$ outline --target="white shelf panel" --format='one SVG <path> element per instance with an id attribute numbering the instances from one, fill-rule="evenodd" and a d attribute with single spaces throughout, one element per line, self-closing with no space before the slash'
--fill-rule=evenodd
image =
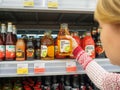
<path id="1" fill-rule="evenodd" d="M 55 12 L 70 13 L 91 13 L 91 12 L 93 13 L 95 9 L 97 1 L 98 0 L 58 0 L 59 5 L 58 8 L 54 9 L 52 8 L 48 8 L 47 5 L 47 0 L 34 0 L 35 4 L 34 2 L 34 7 L 24 7 L 23 4 L 23 0 L 1 0 L 0 3 L 0 11 L 18 11 L 33 12 Z M 45 3 L 43 6 L 42 1 L 46 2 Z"/>
<path id="2" fill-rule="evenodd" d="M 71 61 L 75 61 L 73 60 L 55 60 L 47 61 L 39 60 L 35 60 L 33 61 L 4 61 L 0 62 L 0 77 L 15 77 L 30 76 L 41 76 L 56 75 L 63 75 L 78 74 L 85 74 L 84 70 L 81 67 L 77 62 L 77 70 L 76 72 L 72 72 L 70 73 L 66 72 L 66 63 Z M 120 71 L 120 67 L 119 66 L 115 66 L 111 64 L 110 63 L 108 59 L 95 59 L 97 62 L 99 64 L 105 69 L 110 72 L 118 72 Z M 21 63 L 28 64 L 28 68 L 29 72 L 27 75 L 19 75 L 16 73 L 17 69 L 17 64 L 23 64 Z M 34 63 L 45 63 L 45 72 L 40 74 L 34 74 Z"/>

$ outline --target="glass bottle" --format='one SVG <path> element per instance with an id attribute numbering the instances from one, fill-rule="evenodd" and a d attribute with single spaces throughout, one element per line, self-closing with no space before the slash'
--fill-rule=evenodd
<path id="1" fill-rule="evenodd" d="M 32 38 L 29 38 L 27 42 L 26 49 L 27 57 L 26 55 L 27 59 L 28 60 L 33 60 L 35 57 L 35 49 L 34 44 Z"/>
<path id="2" fill-rule="evenodd" d="M 5 60 L 5 44 L 4 44 L 2 36 L 0 34 L 0 61 Z"/>
<path id="3" fill-rule="evenodd" d="M 65 56 L 69 56 L 72 52 L 72 42 L 70 38 L 69 40 L 66 36 L 66 35 L 70 35 L 68 27 L 68 24 L 64 23 L 62 24 L 61 24 L 59 32 L 57 38 L 58 51 L 59 55 Z"/>
<path id="4" fill-rule="evenodd" d="M 13 25 L 13 34 L 15 41 L 16 43 L 17 41 L 17 32 L 16 27 L 17 26 Z"/>
<path id="5" fill-rule="evenodd" d="M 1 24 L 1 35 L 3 39 L 3 43 L 5 44 L 6 40 L 6 25 L 5 24 Z"/>
<path id="6" fill-rule="evenodd" d="M 54 58 L 54 41 L 52 37 L 50 32 L 45 32 L 44 37 L 42 37 L 41 42 L 41 59 L 46 60 L 53 60 Z"/>
<path id="7" fill-rule="evenodd" d="M 6 38 L 6 60 L 15 60 L 15 54 L 16 56 L 15 51 L 15 43 L 16 45 L 15 39 L 12 32 L 13 32 L 12 23 L 10 21 L 8 24 L 8 32 Z"/>
<path id="8" fill-rule="evenodd" d="M 40 38 L 38 38 L 36 39 L 35 52 L 35 59 L 40 59 Z"/>
<path id="9" fill-rule="evenodd" d="M 21 38 L 17 40 L 16 45 L 16 60 L 25 60 L 25 50 L 26 46 L 24 40 Z"/>

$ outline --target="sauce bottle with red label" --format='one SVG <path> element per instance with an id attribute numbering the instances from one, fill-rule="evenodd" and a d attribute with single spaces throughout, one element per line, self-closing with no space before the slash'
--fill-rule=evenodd
<path id="1" fill-rule="evenodd" d="M 0 60 L 5 60 L 5 47 L 6 35 L 6 28 L 5 24 L 1 24 L 1 29 L 0 42 Z"/>
<path id="2" fill-rule="evenodd" d="M 83 40 L 83 48 L 88 55 L 92 58 L 95 58 L 95 44 L 90 32 L 88 32 L 90 31 L 86 32 L 86 35 L 84 39 Z"/>
<path id="3" fill-rule="evenodd" d="M 0 61 L 4 60 L 5 58 L 5 44 L 4 44 L 2 36 L 0 34 Z"/>
<path id="4" fill-rule="evenodd" d="M 16 56 L 15 51 L 15 44 L 16 44 L 12 31 L 13 27 L 12 29 L 12 23 L 10 21 L 8 24 L 8 32 L 6 38 L 6 60 L 15 60 Z"/>

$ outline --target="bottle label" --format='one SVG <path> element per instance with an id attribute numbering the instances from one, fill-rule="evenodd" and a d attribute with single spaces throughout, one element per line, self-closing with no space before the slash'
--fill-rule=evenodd
<path id="1" fill-rule="evenodd" d="M 70 52 L 70 41 L 68 40 L 60 40 L 60 52 Z"/>
<path id="2" fill-rule="evenodd" d="M 6 58 L 14 58 L 15 56 L 15 45 L 6 45 Z"/>
<path id="3" fill-rule="evenodd" d="M 6 57 L 5 56 L 5 45 L 0 45 L 0 58 Z"/>
<path id="4" fill-rule="evenodd" d="M 85 48 L 85 52 L 90 56 L 94 54 L 95 50 L 94 45 L 87 45 Z"/>
<path id="5" fill-rule="evenodd" d="M 101 54 L 104 52 L 103 48 L 100 46 L 96 46 L 96 54 L 100 55 Z"/>
<path id="6" fill-rule="evenodd" d="M 35 53 L 36 57 L 36 58 L 40 58 L 40 49 L 36 49 Z"/>
<path id="7" fill-rule="evenodd" d="M 43 45 L 41 45 L 41 57 L 46 57 L 47 55 L 48 50 L 47 46 Z"/>
<path id="8" fill-rule="evenodd" d="M 27 57 L 29 58 L 33 58 L 34 56 L 34 49 L 32 48 L 28 48 L 27 51 Z"/>
<path id="9" fill-rule="evenodd" d="M 16 49 L 16 58 L 24 58 L 25 57 L 25 53 L 21 48 L 17 48 L 19 49 Z"/>
<path id="10" fill-rule="evenodd" d="M 12 32 L 13 28 L 12 30 L 12 25 L 8 25 L 8 32 Z"/>

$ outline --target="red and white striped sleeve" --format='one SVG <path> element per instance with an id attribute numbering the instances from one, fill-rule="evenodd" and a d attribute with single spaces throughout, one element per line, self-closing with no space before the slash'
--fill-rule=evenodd
<path id="1" fill-rule="evenodd" d="M 120 74 L 112 73 L 110 73 L 105 70 L 98 64 L 93 60 L 92 59 L 92 58 L 87 55 L 84 50 L 80 49 L 82 48 L 78 46 L 73 52 L 74 56 L 75 56 L 77 61 L 78 61 L 78 63 L 82 65 L 83 68 L 89 77 L 98 88 L 102 90 L 120 90 Z"/>

